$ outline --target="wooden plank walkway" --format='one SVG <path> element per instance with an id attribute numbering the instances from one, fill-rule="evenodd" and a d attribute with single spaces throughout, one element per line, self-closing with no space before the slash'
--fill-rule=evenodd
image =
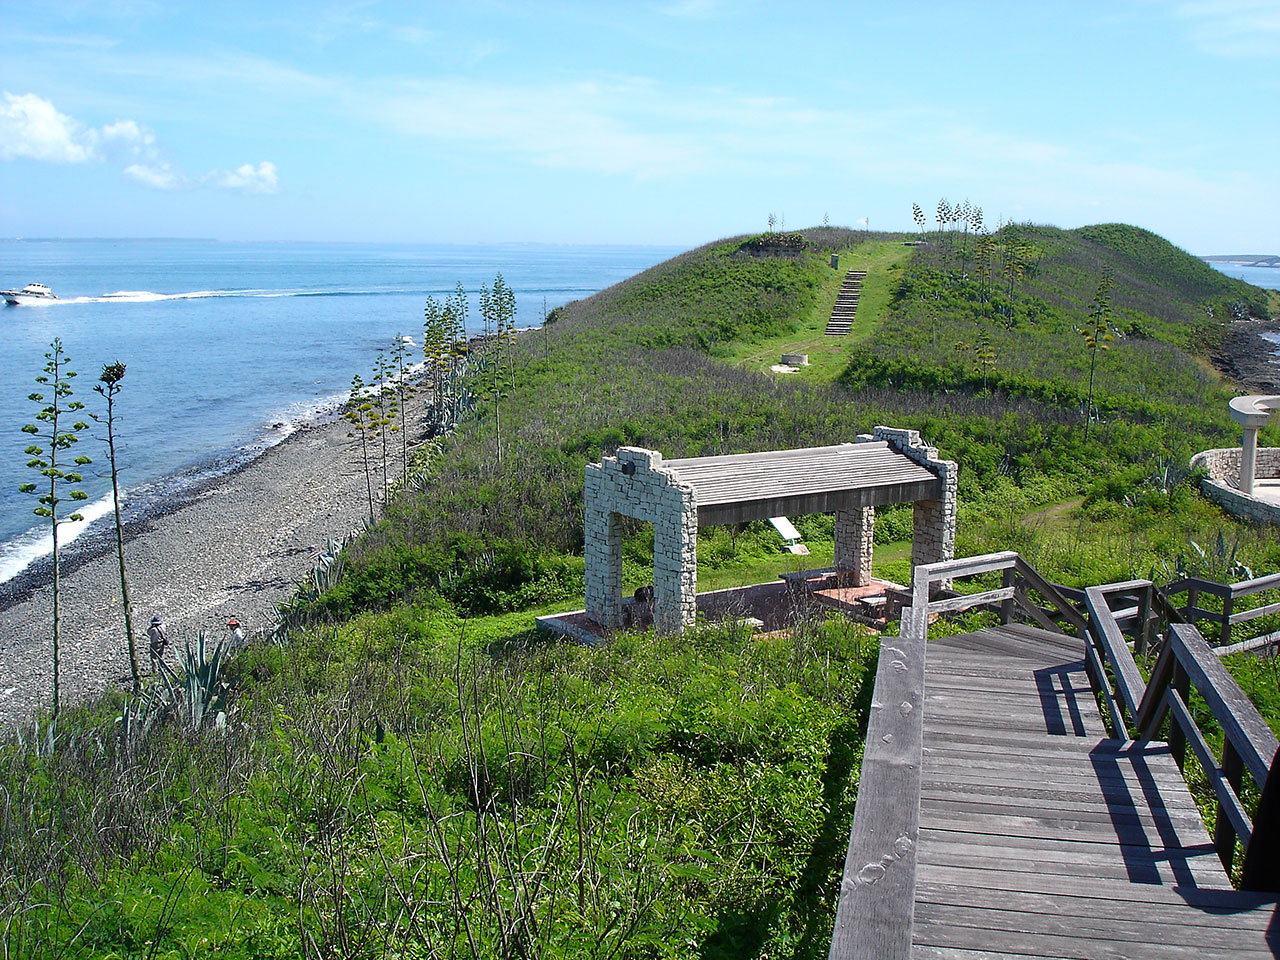
<path id="1" fill-rule="evenodd" d="M 912 945 L 912 957 L 995 958 L 1243 958 L 1280 956 L 1280 924 L 1276 897 L 1235 892 L 1223 870 L 1200 815 L 1166 745 L 1109 739 L 1086 675 L 1082 641 L 1029 627 L 1010 625 L 928 642 L 925 666 L 922 773 Z"/>

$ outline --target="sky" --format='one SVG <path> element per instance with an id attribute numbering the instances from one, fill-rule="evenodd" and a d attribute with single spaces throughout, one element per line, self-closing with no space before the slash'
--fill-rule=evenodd
<path id="1" fill-rule="evenodd" d="M 1007 219 L 1073 226 L 1118 221 L 1146 226 L 1198 254 L 1280 253 L 1280 124 L 1280 0 L 933 0 L 821 3 L 738 0 L 597 0 L 593 2 L 149 2 L 145 0 L 0 1 L 6 43 L 0 59 L 0 237 L 196 237 L 243 241 L 513 242 L 693 245 L 767 227 L 770 213 L 787 228 L 831 224 L 911 230 L 913 202 L 932 214 L 940 198 L 982 206 L 989 227 Z"/>

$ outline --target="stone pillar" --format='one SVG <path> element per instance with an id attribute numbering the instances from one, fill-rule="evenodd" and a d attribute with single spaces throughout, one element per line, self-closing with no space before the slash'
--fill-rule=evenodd
<path id="1" fill-rule="evenodd" d="M 654 620 L 656 629 L 665 633 L 680 632 L 695 621 L 696 613 L 696 572 L 697 511 L 690 491 L 684 491 L 680 499 L 664 504 L 666 511 L 654 520 Z"/>
<path id="2" fill-rule="evenodd" d="M 1239 478 L 1239 490 L 1246 495 L 1252 495 L 1255 477 L 1258 426 L 1246 425 L 1243 432 L 1241 464 Z"/>
<path id="3" fill-rule="evenodd" d="M 867 507 L 848 510 L 837 510 L 835 517 L 834 545 L 835 549 L 834 564 L 837 571 L 850 573 L 853 586 L 863 586 L 870 583 L 872 575 L 873 542 L 875 507 Z"/>
<path id="4" fill-rule="evenodd" d="M 952 560 L 955 554 L 956 516 L 958 483 L 958 472 L 956 464 L 950 461 L 941 461 L 937 463 L 939 477 L 943 482 L 943 496 L 935 500 L 916 501 L 913 510 L 912 566 Z M 943 580 L 938 582 L 942 589 L 950 589 L 951 580 Z"/>
<path id="5" fill-rule="evenodd" d="M 587 506 L 584 519 L 585 609 L 587 617 L 609 629 L 616 629 L 621 626 L 622 529 L 619 515 L 609 510 Z"/>

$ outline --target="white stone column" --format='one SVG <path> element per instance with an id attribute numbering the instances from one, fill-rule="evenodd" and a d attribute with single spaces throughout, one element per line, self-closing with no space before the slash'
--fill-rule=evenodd
<path id="1" fill-rule="evenodd" d="M 1239 482 L 1239 490 L 1246 495 L 1252 495 L 1255 477 L 1255 470 L 1258 427 L 1250 425 L 1246 425 L 1243 432 L 1242 445 L 1242 452 Z"/>
<path id="2" fill-rule="evenodd" d="M 834 565 L 837 571 L 850 573 L 853 585 L 862 586 L 870 583 L 872 577 L 873 541 L 875 513 L 874 506 L 849 510 L 837 510 L 835 517 L 834 542 Z"/>
<path id="3" fill-rule="evenodd" d="M 935 461 L 937 472 L 943 483 L 943 496 L 935 500 L 916 501 L 913 510 L 912 566 L 952 560 L 955 554 L 956 514 L 958 495 L 958 467 L 953 461 Z M 940 588 L 950 589 L 951 580 L 939 581 Z"/>
<path id="4" fill-rule="evenodd" d="M 685 492 L 678 501 L 663 504 L 664 513 L 654 521 L 654 620 L 656 629 L 665 633 L 678 633 L 694 622 L 696 615 L 696 573 L 697 511 L 691 493 Z"/>
<path id="5" fill-rule="evenodd" d="M 585 610 L 588 618 L 609 629 L 617 629 L 621 624 L 622 529 L 619 515 L 606 509 L 588 507 L 585 512 L 584 522 Z"/>

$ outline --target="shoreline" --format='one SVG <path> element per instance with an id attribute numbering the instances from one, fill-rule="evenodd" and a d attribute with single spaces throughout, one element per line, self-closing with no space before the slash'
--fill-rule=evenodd
<path id="1" fill-rule="evenodd" d="M 340 405 L 297 423 L 288 434 L 271 444 L 262 446 L 255 453 L 243 454 L 262 442 L 258 439 L 236 449 L 241 452 L 239 456 L 229 452 L 198 460 L 179 473 L 163 478 L 161 482 L 178 481 L 175 490 L 148 498 L 139 508 L 131 504 L 128 493 L 122 502 L 124 542 L 127 548 L 133 540 L 153 529 L 156 522 L 201 498 L 210 490 L 239 473 L 251 469 L 274 451 L 294 440 L 304 432 L 337 423 L 340 418 Z M 72 541 L 61 546 L 61 574 L 65 576 L 109 553 L 114 557 L 116 546 L 112 511 L 96 519 Z M 0 613 L 31 596 L 34 591 L 50 586 L 52 579 L 52 556 L 46 553 L 36 558 L 15 575 L 0 583 Z"/>
<path id="2" fill-rule="evenodd" d="M 202 630 L 217 637 L 230 616 L 238 617 L 248 633 L 274 622 L 275 605 L 292 594 L 330 538 L 342 538 L 368 518 L 364 473 L 357 450 L 348 442 L 346 422 L 330 416 L 304 425 L 257 457 L 183 491 L 180 496 L 127 523 L 125 553 L 140 666 L 147 671 L 146 628 L 152 615 L 160 615 L 173 644 Z M 81 535 L 90 538 L 61 569 L 61 682 L 63 707 L 84 701 L 130 678 L 113 530 L 109 517 L 101 532 Z M 0 731 L 28 722 L 51 699 L 51 560 L 39 561 L 0 587 Z M 410 419 L 410 455 L 422 440 L 424 423 Z M 400 473 L 398 449 L 388 472 Z"/>

